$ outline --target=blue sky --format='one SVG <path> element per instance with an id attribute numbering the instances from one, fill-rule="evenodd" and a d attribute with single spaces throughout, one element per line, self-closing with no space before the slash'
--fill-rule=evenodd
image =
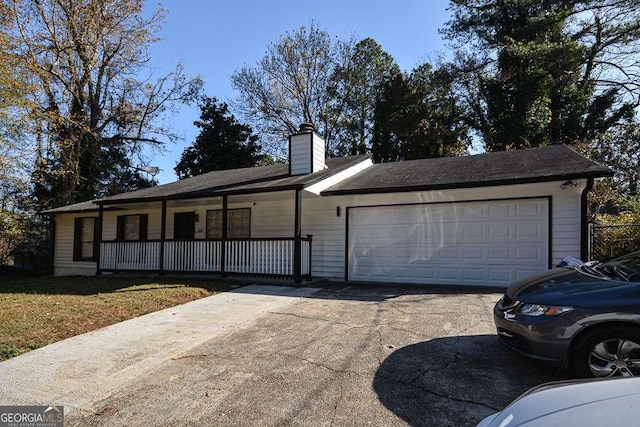
<path id="1" fill-rule="evenodd" d="M 172 71 L 178 62 L 183 62 L 187 75 L 200 75 L 205 83 L 205 93 L 226 102 L 237 96 L 230 84 L 230 74 L 245 64 L 253 65 L 263 56 L 269 43 L 288 31 L 292 31 L 314 20 L 334 37 L 346 39 L 353 35 L 359 40 L 370 36 L 392 55 L 403 70 L 409 70 L 425 60 L 434 59 L 437 53 L 446 53 L 446 48 L 438 31 L 449 18 L 446 0 L 404 0 L 396 3 L 380 0 L 360 1 L 345 0 L 307 1 L 273 0 L 269 2 L 241 0 L 228 1 L 216 0 L 163 0 L 158 3 L 167 10 L 166 21 L 160 33 L 162 40 L 151 48 L 151 64 L 158 74 Z M 179 114 L 171 118 L 172 125 L 185 140 L 175 144 L 168 144 L 166 153 L 154 156 L 149 163 L 162 169 L 157 178 L 162 183 L 174 181 L 176 177 L 173 170 L 184 148 L 191 144 L 198 132 L 192 122 L 197 119 L 199 111 L 196 107 L 182 107 Z M 148 8 L 158 4 L 149 2 Z"/>

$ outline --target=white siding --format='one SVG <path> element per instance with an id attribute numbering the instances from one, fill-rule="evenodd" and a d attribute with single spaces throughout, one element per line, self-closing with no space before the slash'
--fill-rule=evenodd
<path id="1" fill-rule="evenodd" d="M 290 141 L 290 156 L 291 174 L 296 175 L 307 174 L 320 171 L 326 168 L 325 159 L 325 141 L 318 135 L 314 132 L 302 134 L 291 136 Z"/>
<path id="2" fill-rule="evenodd" d="M 290 154 L 291 175 L 296 175 L 307 174 L 311 172 L 311 154 L 312 145 L 311 143 L 312 133 L 306 133 L 308 134 L 291 135 Z"/>
<path id="3" fill-rule="evenodd" d="M 84 214 L 68 214 L 55 216 L 55 239 L 54 262 L 54 275 L 58 276 L 77 275 L 93 275 L 96 271 L 96 262 L 86 262 L 88 261 L 78 262 L 73 261 L 74 239 L 74 228 L 75 218 L 88 217 L 97 217 L 97 213 L 92 212 Z"/>
<path id="4" fill-rule="evenodd" d="M 577 187 L 560 188 L 561 182 L 557 182 L 437 191 L 319 197 L 307 194 L 303 202 L 303 216 L 302 229 L 303 235 L 313 234 L 312 276 L 317 277 L 344 279 L 345 274 L 346 207 L 422 203 L 464 201 L 551 196 L 551 225 L 552 239 L 551 258 L 554 265 L 568 255 L 580 257 L 580 225 L 581 193 L 587 180 L 580 180 Z M 341 207 L 341 216 L 337 217 L 336 206 Z"/>
<path id="5" fill-rule="evenodd" d="M 251 219 L 252 227 L 252 237 L 294 237 L 294 223 L 295 219 L 294 206 L 294 192 L 283 193 L 283 197 L 288 197 L 288 200 L 274 201 L 257 201 L 255 206 L 252 206 L 252 215 Z"/>
<path id="6" fill-rule="evenodd" d="M 325 159 L 326 154 L 325 151 L 325 141 L 317 134 L 313 133 L 313 168 L 312 172 L 317 172 L 322 170 L 326 168 Z"/>

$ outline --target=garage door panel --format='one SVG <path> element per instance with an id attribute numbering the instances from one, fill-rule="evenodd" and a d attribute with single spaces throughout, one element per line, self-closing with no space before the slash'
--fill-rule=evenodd
<path id="1" fill-rule="evenodd" d="M 416 283 L 469 284 L 488 284 L 507 285 L 520 277 L 545 270 L 548 262 L 548 200 L 544 199 L 449 203 L 445 204 L 378 207 L 349 209 L 349 255 L 348 276 L 350 280 L 384 281 Z"/>
<path id="2" fill-rule="evenodd" d="M 469 261 L 485 261 L 487 257 L 486 256 L 486 248 L 482 247 L 466 247 L 462 249 L 463 251 L 463 256 L 464 260 Z"/>
<path id="3" fill-rule="evenodd" d="M 501 223 L 493 223 L 487 224 L 488 234 L 489 239 L 510 239 L 512 235 L 512 228 L 509 224 Z"/>
<path id="4" fill-rule="evenodd" d="M 460 219 L 463 220 L 469 220 L 486 219 L 489 214 L 487 206 L 482 206 L 478 205 L 472 206 L 471 205 L 466 207 L 458 207 L 456 210 Z"/>
<path id="5" fill-rule="evenodd" d="M 467 268 L 463 269 L 463 279 L 466 281 L 482 281 L 484 278 L 484 269 L 482 268 Z"/>
<path id="6" fill-rule="evenodd" d="M 481 224 L 477 223 L 468 224 L 460 228 L 462 232 L 462 236 L 463 240 L 473 240 L 471 239 L 480 240 L 485 239 L 487 235 L 487 229 L 486 225 Z"/>
<path id="7" fill-rule="evenodd" d="M 538 217 L 543 215 L 540 203 L 532 200 L 530 201 L 524 201 L 520 202 L 516 205 L 516 209 L 517 215 L 522 217 L 527 216 L 531 216 Z"/>
<path id="8" fill-rule="evenodd" d="M 499 205 L 493 205 L 489 206 L 489 210 L 490 216 L 491 218 L 504 217 L 508 217 L 512 215 L 512 213 L 511 204 L 501 204 Z"/>
<path id="9" fill-rule="evenodd" d="M 497 261 L 501 263 L 506 259 L 509 259 L 510 253 L 510 248 L 505 246 L 496 246 L 492 247 L 489 247 L 487 253 L 488 251 L 488 261 Z"/>
<path id="10" fill-rule="evenodd" d="M 503 284 L 507 284 L 513 281 L 511 276 L 516 276 L 512 270 L 504 268 L 494 268 L 490 267 L 488 270 L 488 275 L 490 282 L 495 283 Z"/>
<path id="11" fill-rule="evenodd" d="M 537 223 L 529 222 L 518 224 L 515 227 L 516 230 L 515 237 L 519 239 L 538 239 L 542 237 L 542 232 L 541 228 L 542 228 L 541 224 Z"/>

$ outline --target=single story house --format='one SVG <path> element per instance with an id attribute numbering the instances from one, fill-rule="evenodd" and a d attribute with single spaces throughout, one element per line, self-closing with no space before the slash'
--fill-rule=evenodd
<path id="1" fill-rule="evenodd" d="M 85 275 L 135 272 L 286 277 L 295 279 L 322 278 L 351 281 L 508 286 L 515 279 L 548 269 L 567 256 L 586 258 L 587 244 L 586 197 L 596 179 L 611 175 L 611 171 L 564 145 L 465 156 L 374 164 L 368 155 L 325 159 L 325 142 L 312 128 L 302 125 L 299 134 L 289 137 L 289 164 L 217 171 L 167 184 L 49 210 L 55 221 L 54 268 L 56 275 Z"/>

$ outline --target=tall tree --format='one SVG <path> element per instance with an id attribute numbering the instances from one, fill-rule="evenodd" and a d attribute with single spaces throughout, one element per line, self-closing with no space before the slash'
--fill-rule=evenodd
<path id="1" fill-rule="evenodd" d="M 28 198 L 29 184 L 24 177 L 29 175 L 30 161 L 30 152 L 26 147 L 24 135 L 25 121 L 24 109 L 26 104 L 24 94 L 29 92 L 31 85 L 20 69 L 20 62 L 14 54 L 16 46 L 15 41 L 6 32 L 0 31 L 0 100 L 0 266 L 8 261 L 11 254 L 32 230 L 32 226 L 37 218 L 28 212 L 30 199 Z M 12 10 L 4 0 L 0 0 L 0 29 L 9 28 L 14 18 Z"/>
<path id="2" fill-rule="evenodd" d="M 21 113 L 25 103 L 23 94 L 30 89 L 29 83 L 20 71 L 19 62 L 13 53 L 15 49 L 15 41 L 7 34 L 0 31 L 0 76 L 0 182 L 7 183 L 23 175 L 26 166 L 24 144 L 21 131 L 24 127 Z M 13 21 L 12 10 L 4 0 L 0 0 L 0 29 L 9 27 Z"/>
<path id="3" fill-rule="evenodd" d="M 380 162 L 462 155 L 470 143 L 467 124 L 464 119 L 465 113 L 452 88 L 454 82 L 453 75 L 445 66 L 434 70 L 430 64 L 425 63 L 408 74 L 403 73 L 393 76 L 385 83 L 376 103 L 374 111 L 374 133 L 372 143 L 373 160 Z"/>
<path id="4" fill-rule="evenodd" d="M 147 71 L 148 47 L 157 39 L 155 35 L 164 16 L 163 9 L 143 13 L 143 0 L 6 0 L 14 19 L 2 28 L 2 34 L 13 42 L 12 56 L 18 59 L 21 78 L 33 83 L 32 88 L 25 96 L 29 101 L 30 128 L 36 159 L 36 194 L 42 199 L 43 205 L 60 205 L 108 194 L 114 178 L 122 177 L 121 170 L 143 166 L 142 148 L 146 146 L 162 147 L 162 139 L 176 136 L 158 120 L 174 103 L 188 100 L 199 88 L 199 81 L 187 79 L 179 65 L 175 72 L 157 79 L 139 77 Z M 134 170 L 129 176 L 136 182 L 141 178 Z"/>
<path id="5" fill-rule="evenodd" d="M 301 123 L 312 123 L 319 134 L 323 136 L 330 152 L 334 151 L 336 144 L 335 138 L 344 106 L 342 100 L 332 96 L 333 77 L 337 66 L 346 62 L 350 55 L 353 42 L 334 39 L 314 21 L 307 27 L 303 26 L 291 33 L 287 33 L 276 42 L 269 45 L 264 57 L 254 66 L 245 66 L 236 71 L 231 78 L 233 87 L 239 92 L 237 104 L 241 114 L 261 133 L 267 150 L 275 154 L 285 154 L 287 137 L 297 132 Z"/>
<path id="6" fill-rule="evenodd" d="M 391 55 L 384 51 L 378 43 L 371 38 L 366 38 L 356 44 L 348 61 L 344 64 L 338 64 L 333 76 L 335 96 L 343 99 L 344 108 L 339 125 L 337 137 L 338 141 L 337 150 L 342 154 L 363 154 L 370 151 L 373 135 L 375 103 L 384 83 L 400 73 L 400 69 Z"/>
<path id="7" fill-rule="evenodd" d="M 200 103 L 201 114 L 200 120 L 193 123 L 201 130 L 193 144 L 185 149 L 178 164 L 175 168 L 177 175 L 181 179 L 216 170 L 249 167 L 256 165 L 265 157 L 259 154 L 261 147 L 257 144 L 258 136 L 254 135 L 250 126 L 238 122 L 234 116 L 229 112 L 228 105 L 219 101 L 213 97 L 204 97 Z"/>
<path id="8" fill-rule="evenodd" d="M 583 150 L 591 157 L 614 170 L 613 184 L 622 194 L 631 195 L 637 194 L 640 189 L 640 124 L 634 121 L 624 122 L 614 125 L 605 133 L 598 135 L 597 139 L 584 145 Z"/>
<path id="9" fill-rule="evenodd" d="M 450 40 L 457 41 L 460 69 L 467 74 L 462 80 L 465 84 L 467 100 L 473 112 L 474 125 L 483 137 L 487 150 L 500 150 L 558 143 L 576 144 L 606 131 L 608 127 L 629 116 L 640 95 L 636 78 L 640 63 L 635 58 L 639 52 L 640 25 L 637 0 L 591 0 L 562 2 L 527 0 L 451 0 L 452 18 L 443 32 Z"/>

